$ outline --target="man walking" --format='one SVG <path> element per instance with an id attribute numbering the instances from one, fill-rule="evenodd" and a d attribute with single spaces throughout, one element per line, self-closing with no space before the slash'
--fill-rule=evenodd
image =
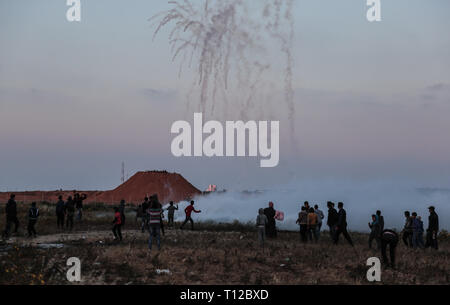
<path id="1" fill-rule="evenodd" d="M 17 233 L 19 225 L 19 222 L 17 216 L 17 205 L 15 199 L 15 195 L 11 194 L 5 209 L 6 215 L 6 225 L 5 229 L 3 233 L 3 238 L 7 239 L 8 237 L 9 239 L 12 223 L 16 224 L 15 225 L 15 228 L 14 233 Z"/>
<path id="2" fill-rule="evenodd" d="M 334 244 L 338 244 L 340 234 L 342 233 L 349 244 L 353 247 L 353 243 L 351 238 L 347 231 L 346 211 L 345 211 L 343 207 L 345 205 L 341 202 L 339 202 L 338 205 L 339 212 L 338 213 L 338 221 L 336 227 L 336 231 L 335 235 Z"/>

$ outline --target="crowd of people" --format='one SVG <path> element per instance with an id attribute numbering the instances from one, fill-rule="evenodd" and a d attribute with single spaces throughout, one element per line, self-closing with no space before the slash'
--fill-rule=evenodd
<path id="1" fill-rule="evenodd" d="M 402 238 L 406 246 L 412 248 L 429 248 L 438 249 L 439 219 L 434 206 L 429 206 L 429 211 L 428 228 L 426 232 L 426 243 L 423 242 L 424 226 L 422 219 L 414 211 L 411 215 L 409 211 L 404 212 L 406 218 L 405 225 L 403 229 Z M 368 224 L 371 231 L 369 236 L 368 245 L 369 249 L 372 249 L 373 240 L 376 240 L 377 250 L 381 251 L 383 261 L 386 265 L 395 266 L 395 254 L 399 239 L 399 235 L 395 230 L 389 229 L 385 229 L 385 221 L 381 211 L 377 210 L 371 217 L 371 221 Z M 320 233 L 325 216 L 318 206 L 310 207 L 309 201 L 305 201 L 301 208 L 296 221 L 300 228 L 300 241 L 303 243 L 317 243 L 320 238 Z M 338 210 L 335 209 L 335 203 L 327 201 L 328 215 L 326 223 L 329 229 L 330 238 L 335 245 L 338 244 L 341 233 L 352 248 L 354 244 L 350 235 L 347 230 L 347 214 L 342 201 L 337 204 Z M 264 247 L 266 236 L 270 238 L 276 237 L 276 226 L 274 205 L 271 201 L 268 208 L 264 209 L 259 209 L 256 221 L 258 240 L 261 246 Z M 389 260 L 387 254 L 388 247 L 389 251 L 390 261 Z"/>
<path id="2" fill-rule="evenodd" d="M 171 201 L 166 209 L 159 201 L 157 194 L 145 198 L 143 203 L 136 208 L 136 220 L 139 224 L 139 228 L 144 234 L 145 230 L 150 233 L 148 245 L 151 250 L 155 239 L 157 248 L 161 248 L 161 232 L 164 236 L 164 211 L 168 212 L 168 220 L 167 224 L 169 228 L 174 228 L 174 214 L 180 208 Z M 405 223 L 402 233 L 402 239 L 406 247 L 417 249 L 429 248 L 438 249 L 439 219 L 434 206 L 429 207 L 428 227 L 426 231 L 426 241 L 423 240 L 424 231 L 424 224 L 421 217 L 415 212 L 404 211 Z M 370 231 L 368 246 L 370 250 L 375 239 L 377 250 L 381 250 L 384 261 L 388 263 L 387 254 L 387 247 L 390 252 L 391 265 L 395 265 L 395 252 L 399 239 L 398 233 L 393 230 L 385 229 L 385 220 L 380 210 L 371 216 L 371 220 L 368 224 Z M 326 219 L 324 214 L 318 205 L 311 206 L 306 200 L 301 207 L 296 223 L 300 228 L 300 242 L 305 243 L 317 243 L 321 236 L 322 225 Z M 76 219 L 81 223 L 83 215 L 83 201 L 87 198 L 86 194 L 74 193 L 73 197 L 69 196 L 65 202 L 60 195 L 56 204 L 56 221 L 58 230 L 72 230 L 74 225 L 74 217 L 77 212 Z M 334 202 L 327 202 L 328 213 L 326 222 L 332 242 L 337 246 L 341 234 L 353 248 L 354 244 L 350 235 L 347 230 L 347 215 L 343 202 L 338 202 L 336 211 Z M 281 220 L 285 215 L 275 210 L 273 202 L 269 202 L 269 207 L 259 209 L 256 220 L 257 234 L 259 243 L 263 248 L 267 238 L 277 238 L 276 220 Z M 16 234 L 20 225 L 17 215 L 17 205 L 14 194 L 11 194 L 5 209 L 6 215 L 6 226 L 2 236 L 4 240 L 10 237 L 13 225 Z M 125 224 L 125 200 L 121 200 L 120 205 L 114 208 L 114 215 L 112 231 L 115 240 L 122 241 L 122 228 Z M 37 237 L 35 226 L 39 217 L 39 211 L 36 202 L 32 202 L 27 215 L 28 221 L 28 237 Z M 192 218 L 192 213 L 202 213 L 194 207 L 195 202 L 191 201 L 184 211 L 185 219 L 179 228 L 182 230 L 189 221 L 192 230 L 194 230 L 194 222 Z"/>

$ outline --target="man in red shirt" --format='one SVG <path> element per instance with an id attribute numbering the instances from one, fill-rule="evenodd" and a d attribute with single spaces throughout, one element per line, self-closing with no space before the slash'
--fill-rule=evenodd
<path id="1" fill-rule="evenodd" d="M 194 223 L 191 217 L 191 213 L 193 212 L 197 213 L 201 213 L 201 210 L 195 210 L 194 205 L 194 201 L 191 201 L 190 205 L 187 207 L 185 209 L 186 218 L 184 222 L 181 226 L 180 229 L 182 230 L 185 224 L 186 224 L 189 220 L 191 224 L 191 230 L 194 230 Z"/>
<path id="2" fill-rule="evenodd" d="M 115 214 L 114 215 L 113 225 L 114 225 L 112 230 L 114 235 L 114 240 L 117 240 L 122 241 L 121 227 L 122 225 L 122 216 L 117 207 L 115 207 L 114 210 Z"/>

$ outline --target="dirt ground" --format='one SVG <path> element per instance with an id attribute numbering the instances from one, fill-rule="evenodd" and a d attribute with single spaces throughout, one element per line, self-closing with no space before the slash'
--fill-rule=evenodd
<path id="1" fill-rule="evenodd" d="M 314 244 L 301 244 L 298 232 L 280 232 L 276 239 L 268 240 L 264 250 L 259 247 L 254 229 L 251 225 L 239 224 L 218 224 L 198 223 L 196 231 L 169 229 L 162 238 L 162 250 L 148 250 L 148 233 L 141 233 L 133 219 L 128 218 L 123 243 L 114 242 L 110 226 L 110 211 L 87 210 L 83 223 L 76 223 L 74 232 L 57 232 L 52 213 L 46 214 L 43 208 L 43 216 L 36 226 L 39 236 L 34 239 L 26 238 L 23 230 L 6 242 L 0 243 L 0 284 L 71 284 L 65 276 L 69 268 L 66 264 L 68 257 L 78 257 L 81 261 L 81 284 L 269 284 L 282 285 L 305 284 L 370 284 L 365 277 L 369 267 L 365 264 L 369 257 L 381 257 L 378 251 L 367 249 L 367 234 L 351 233 L 356 248 L 351 247 L 342 240 L 338 246 L 332 245 L 327 232 L 322 232 L 320 243 Z M 395 270 L 383 268 L 381 284 L 449 284 L 450 248 L 448 234 L 441 234 L 439 251 L 407 249 L 401 242 L 397 248 L 397 266 Z"/>

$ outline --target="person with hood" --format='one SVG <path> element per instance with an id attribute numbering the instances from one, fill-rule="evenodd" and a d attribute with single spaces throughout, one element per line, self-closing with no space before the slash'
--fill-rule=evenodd
<path id="1" fill-rule="evenodd" d="M 260 208 L 256 219 L 256 224 L 258 231 L 258 240 L 262 248 L 263 246 L 264 248 L 266 233 L 265 229 L 268 222 L 267 216 L 264 213 L 264 209 L 262 208 Z"/>
<path id="2" fill-rule="evenodd" d="M 37 207 L 36 206 L 36 202 L 32 202 L 31 207 L 29 210 L 28 215 L 28 225 L 27 229 L 28 233 L 28 237 L 36 237 L 37 234 L 35 229 L 35 225 L 37 222 L 39 215 L 39 211 Z"/>
<path id="3" fill-rule="evenodd" d="M 149 219 L 148 208 L 149 210 L 150 205 L 149 198 L 147 197 L 145 197 L 144 201 L 142 204 L 142 211 L 143 215 L 142 220 L 142 225 L 141 230 L 143 234 L 144 232 L 144 231 L 149 229 L 148 223 Z"/>
<path id="4" fill-rule="evenodd" d="M 399 239 L 398 235 L 395 231 L 387 229 L 388 230 L 384 230 L 381 234 L 381 250 L 383 261 L 383 262 L 386 266 L 390 266 L 389 265 L 393 268 L 395 268 L 395 255 L 396 249 Z M 387 248 L 389 245 L 390 259 L 390 264 L 387 255 Z"/>
<path id="5" fill-rule="evenodd" d="M 118 207 L 114 207 L 114 213 L 113 226 L 112 231 L 114 235 L 114 240 L 117 240 L 122 241 L 122 235 L 121 231 L 122 223 L 122 216 Z"/>
<path id="6" fill-rule="evenodd" d="M 123 198 L 120 202 L 119 207 L 119 209 L 118 207 L 121 217 L 121 226 L 124 227 L 125 223 L 125 201 Z"/>
<path id="7" fill-rule="evenodd" d="M 264 213 L 266 216 L 268 220 L 268 222 L 266 226 L 266 233 L 267 237 L 271 238 L 275 238 L 277 236 L 276 223 L 275 217 L 276 213 L 275 209 L 274 208 L 274 204 L 273 202 L 269 202 L 269 207 L 264 209 Z"/>
<path id="8" fill-rule="evenodd" d="M 346 212 L 344 208 L 342 207 L 344 206 L 343 202 L 339 202 L 338 205 L 339 212 L 338 213 L 338 221 L 336 225 L 335 232 L 335 237 L 334 244 L 336 244 L 337 245 L 339 241 L 339 237 L 341 233 L 343 234 L 345 238 L 352 247 L 354 246 L 351 238 L 347 230 Z"/>
<path id="9" fill-rule="evenodd" d="M 18 232 L 19 225 L 19 221 L 17 217 L 17 205 L 15 199 L 15 194 L 11 194 L 9 199 L 5 208 L 6 216 L 6 226 L 2 236 L 5 238 L 9 238 L 10 233 L 12 224 L 13 222 L 15 226 L 14 234 Z"/>
<path id="10" fill-rule="evenodd" d="M 67 210 L 66 228 L 67 228 L 71 231 L 73 228 L 74 220 L 75 208 L 75 204 L 72 198 L 72 196 L 69 196 L 66 202 L 65 207 L 66 212 Z"/>
<path id="11" fill-rule="evenodd" d="M 168 209 L 167 207 L 168 215 L 168 227 L 173 227 L 174 223 L 174 215 L 176 210 L 178 210 L 178 206 L 174 206 L 174 202 L 172 201 L 171 200 Z"/>
<path id="12" fill-rule="evenodd" d="M 330 236 L 333 241 L 334 241 L 335 235 L 335 229 L 338 219 L 338 214 L 335 208 L 334 207 L 334 203 L 330 201 L 327 202 L 328 211 L 327 226 L 328 224 Z"/>
<path id="13" fill-rule="evenodd" d="M 185 220 L 181 226 L 180 229 L 183 230 L 184 225 L 189 221 L 191 224 L 191 230 L 194 230 L 194 223 L 191 216 L 192 212 L 197 213 L 201 213 L 201 210 L 195 210 L 194 205 L 194 201 L 191 201 L 189 207 L 188 205 L 185 209 L 185 213 L 186 217 Z"/>
<path id="14" fill-rule="evenodd" d="M 150 249 L 151 251 L 152 247 L 153 238 L 156 238 L 158 250 L 160 250 L 161 246 L 160 236 L 161 220 L 161 216 L 162 210 L 160 205 L 156 200 L 152 200 L 150 208 L 148 209 L 149 219 L 150 236 L 149 237 L 149 251 Z"/>
<path id="15" fill-rule="evenodd" d="M 429 209 L 430 214 L 429 217 L 429 222 L 427 231 L 427 235 L 425 247 L 427 248 L 430 247 L 436 250 L 438 250 L 438 242 L 437 238 L 439 230 L 439 219 L 434 206 L 430 206 Z"/>
<path id="16" fill-rule="evenodd" d="M 425 247 L 423 239 L 423 235 L 424 231 L 423 223 L 420 216 L 419 215 L 418 217 L 416 212 L 412 212 L 413 222 L 413 233 L 412 240 L 413 248 L 416 249 L 419 247 L 421 250 Z"/>
<path id="17" fill-rule="evenodd" d="M 374 239 L 375 239 L 377 246 L 377 250 L 380 250 L 381 245 L 380 240 L 381 233 L 382 231 L 380 229 L 379 216 L 378 218 L 376 214 L 372 215 L 372 221 L 373 222 L 369 223 L 369 227 L 371 230 L 371 234 L 370 232 L 368 244 L 369 244 L 369 249 L 372 249 L 372 243 Z"/>
<path id="18" fill-rule="evenodd" d="M 318 219 L 317 217 L 318 221 L 316 228 L 318 240 L 320 238 L 320 234 L 323 221 L 324 217 L 324 213 L 319 209 L 318 205 L 315 205 L 314 208 L 316 215 L 317 213 Z"/>
<path id="19" fill-rule="evenodd" d="M 405 217 L 405 223 L 403 231 L 402 239 L 404 243 L 407 247 L 412 247 L 412 241 L 413 229 L 412 218 L 409 211 L 405 211 L 404 213 Z"/>
<path id="20" fill-rule="evenodd" d="M 308 214 L 305 206 L 302 206 L 301 208 L 301 212 L 299 212 L 297 221 L 296 222 L 300 227 L 300 237 L 302 242 L 305 243 L 307 242 L 307 230 L 308 218 Z"/>

